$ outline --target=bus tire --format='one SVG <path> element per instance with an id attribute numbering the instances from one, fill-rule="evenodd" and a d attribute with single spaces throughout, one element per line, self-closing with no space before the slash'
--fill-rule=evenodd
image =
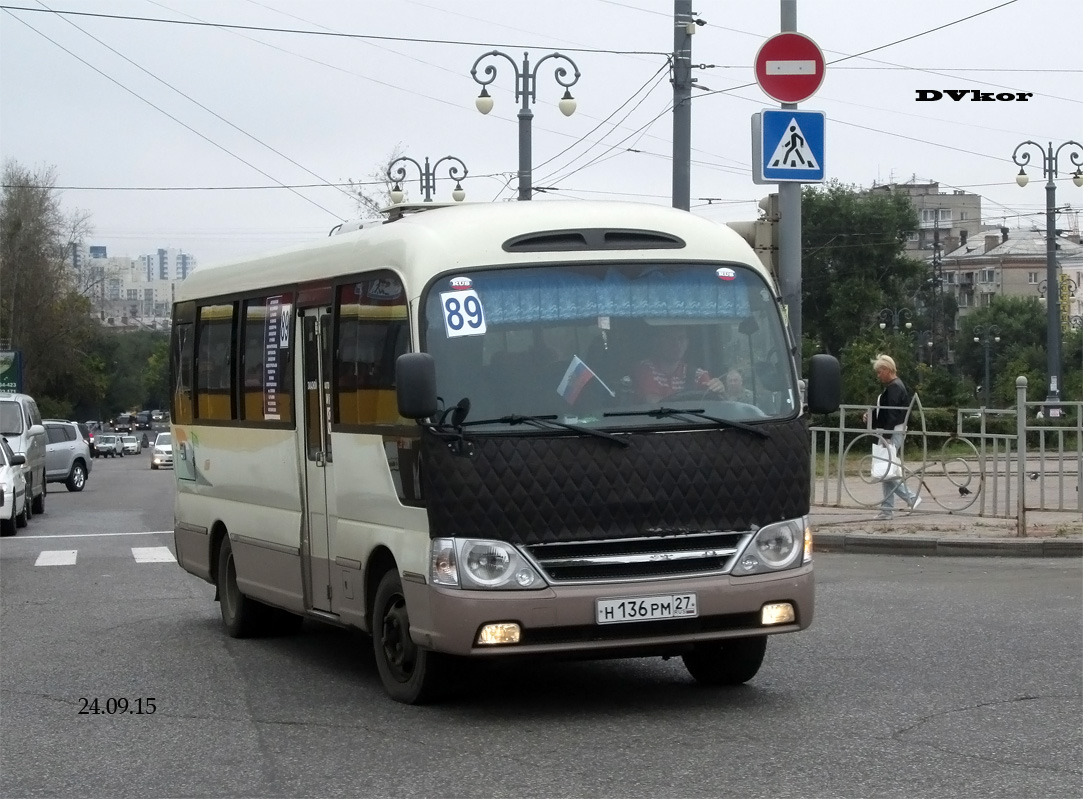
<path id="1" fill-rule="evenodd" d="M 409 633 L 409 620 L 401 581 L 396 570 L 392 568 L 383 575 L 376 591 L 373 609 L 372 636 L 376 663 L 385 691 L 393 700 L 407 704 L 423 704 L 435 700 L 445 686 L 447 675 L 447 658 L 442 654 L 420 648 L 411 640 Z"/>
<path id="2" fill-rule="evenodd" d="M 265 618 L 265 606 L 249 598 L 240 592 L 236 579 L 236 570 L 230 542 L 228 536 L 224 536 L 219 549 L 217 584 L 222 619 L 228 634 L 234 638 L 242 638 L 251 637 L 261 632 Z"/>
<path id="3" fill-rule="evenodd" d="M 682 656 L 685 666 L 694 679 L 701 684 L 716 686 L 733 686 L 742 684 L 750 680 L 756 675 L 764 659 L 767 636 L 755 636 L 755 637 L 727 639 L 723 641 L 699 645 L 692 651 Z"/>

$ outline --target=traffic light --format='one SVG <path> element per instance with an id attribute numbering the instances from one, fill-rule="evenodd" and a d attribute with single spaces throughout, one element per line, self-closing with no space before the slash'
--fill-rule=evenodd
<path id="1" fill-rule="evenodd" d="M 778 283 L 779 223 L 780 217 L 779 210 L 778 193 L 773 193 L 760 200 L 759 205 L 763 215 L 755 221 L 740 221 L 726 223 L 742 236 L 753 248 L 763 264 L 770 272 L 774 279 Z"/>

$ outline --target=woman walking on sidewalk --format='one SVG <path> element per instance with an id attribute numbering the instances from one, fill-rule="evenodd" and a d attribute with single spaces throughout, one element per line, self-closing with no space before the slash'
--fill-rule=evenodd
<path id="1" fill-rule="evenodd" d="M 881 431 L 881 438 L 890 440 L 901 463 L 905 430 L 905 425 L 910 396 L 902 380 L 898 377 L 896 364 L 893 358 L 880 353 L 872 363 L 874 370 L 884 389 L 878 399 L 872 422 L 873 428 Z M 883 497 L 876 520 L 891 520 L 894 510 L 894 498 L 896 494 L 913 510 L 921 503 L 921 499 L 906 486 L 902 477 L 882 480 Z M 867 421 L 867 413 L 862 420 Z"/>

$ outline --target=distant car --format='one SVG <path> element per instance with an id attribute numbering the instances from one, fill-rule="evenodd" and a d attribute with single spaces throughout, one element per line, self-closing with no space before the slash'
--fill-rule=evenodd
<path id="1" fill-rule="evenodd" d="M 155 439 L 151 462 L 151 469 L 157 469 L 161 467 L 173 468 L 173 453 L 170 433 L 160 433 Z"/>
<path id="2" fill-rule="evenodd" d="M 154 422 L 158 422 L 163 420 L 164 416 L 162 410 L 151 410 L 151 420 Z"/>
<path id="3" fill-rule="evenodd" d="M 152 426 L 152 420 L 151 411 L 147 410 L 143 410 L 135 414 L 134 419 L 134 430 L 149 430 Z"/>
<path id="4" fill-rule="evenodd" d="M 113 422 L 113 430 L 117 433 L 128 433 L 132 432 L 135 422 L 134 416 L 130 414 L 122 414 L 117 416 Z"/>
<path id="5" fill-rule="evenodd" d="M 90 472 L 92 455 L 89 444 L 82 431 L 79 423 L 61 420 L 44 420 L 48 441 L 46 448 L 46 482 L 64 482 L 69 492 L 82 492 Z"/>
<path id="6" fill-rule="evenodd" d="M 29 517 L 28 508 L 30 501 L 27 495 L 24 472 L 25 458 L 24 454 L 15 454 L 5 439 L 0 438 L 0 535 L 8 536 L 16 534 L 16 528 L 26 526 Z"/>
<path id="7" fill-rule="evenodd" d="M 141 441 L 136 436 L 121 436 L 124 454 L 140 454 L 142 449 Z"/>
<path id="8" fill-rule="evenodd" d="M 118 455 L 123 456 L 124 452 L 121 437 L 114 434 L 98 434 L 95 439 L 96 452 L 95 457 L 114 457 Z"/>

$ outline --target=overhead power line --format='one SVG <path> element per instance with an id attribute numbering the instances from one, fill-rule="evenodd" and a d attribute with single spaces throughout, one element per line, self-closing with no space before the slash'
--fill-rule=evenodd
<path id="1" fill-rule="evenodd" d="M 536 44 L 508 43 L 497 43 L 477 41 L 449 40 L 411 37 L 348 33 L 324 30 L 307 30 L 266 26 L 239 25 L 226 23 L 168 19 L 130 15 L 111 14 L 5 5 L 0 5 L 0 10 L 45 13 L 151 23 L 290 34 L 365 40 L 402 42 L 490 48 L 501 47 L 516 49 L 530 49 L 540 46 Z M 561 51 L 606 54 L 633 55 L 655 55 L 668 56 L 669 53 L 655 51 L 603 49 L 575 47 L 562 47 Z"/>
<path id="2" fill-rule="evenodd" d="M 67 18 L 63 18 L 65 22 L 92 39 L 142 72 L 178 94 L 245 136 L 296 166 L 309 175 L 329 186 L 334 184 L 293 159 L 232 122 L 192 97 L 145 68 Z M 354 195 L 336 186 L 344 194 L 352 199 Z"/>

